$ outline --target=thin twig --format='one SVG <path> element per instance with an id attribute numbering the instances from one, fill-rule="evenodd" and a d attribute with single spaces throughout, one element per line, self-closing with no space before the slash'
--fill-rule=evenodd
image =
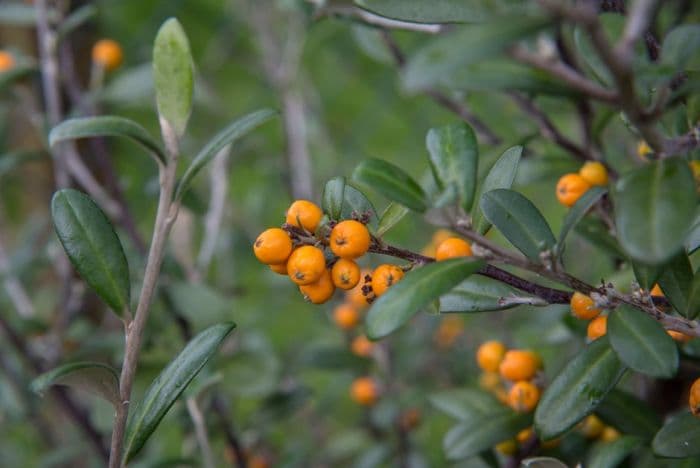
<path id="1" fill-rule="evenodd" d="M 205 274 L 214 255 L 225 210 L 225 205 L 228 188 L 228 163 L 231 147 L 227 144 L 215 157 L 212 161 L 209 173 L 210 189 L 210 194 L 209 207 L 204 219 L 204 234 L 199 253 L 197 257 L 197 269 L 201 274 Z"/>
<path id="2" fill-rule="evenodd" d="M 331 16 L 339 16 L 357 19 L 364 23 L 386 29 L 394 29 L 425 33 L 430 34 L 437 34 L 444 31 L 448 26 L 441 24 L 417 23 L 397 20 L 381 16 L 366 10 L 353 6 L 332 5 L 320 9 L 315 12 L 315 18 Z"/>
<path id="3" fill-rule="evenodd" d="M 203 414 L 195 397 L 188 397 L 186 400 L 186 404 L 190 417 L 193 422 L 198 443 L 202 452 L 203 460 L 202 464 L 206 468 L 215 468 L 216 466 L 212 450 L 209 441 L 207 429 Z"/>

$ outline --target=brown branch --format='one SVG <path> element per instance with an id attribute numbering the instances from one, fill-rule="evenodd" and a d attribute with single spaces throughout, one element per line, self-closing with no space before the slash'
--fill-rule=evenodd
<path id="1" fill-rule="evenodd" d="M 697 125 L 687 133 L 677 138 L 666 140 L 665 145 L 665 152 L 664 156 L 671 156 L 685 153 L 696 149 L 700 147 L 700 125 Z"/>

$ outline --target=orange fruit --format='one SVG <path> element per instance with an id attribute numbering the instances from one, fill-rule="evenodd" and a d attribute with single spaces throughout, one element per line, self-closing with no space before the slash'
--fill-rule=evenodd
<path id="1" fill-rule="evenodd" d="M 676 331 L 672 330 L 667 330 L 668 335 L 672 337 L 672 339 L 680 343 L 686 343 L 692 339 L 692 336 L 687 335 L 681 332 Z"/>
<path id="2" fill-rule="evenodd" d="M 373 271 L 371 285 L 374 293 L 376 297 L 379 297 L 385 293 L 388 289 L 390 287 L 401 279 L 404 274 L 403 270 L 398 266 L 389 264 L 384 264 L 379 266 Z"/>
<path id="3" fill-rule="evenodd" d="M 501 342 L 494 340 L 483 343 L 478 349 L 476 355 L 477 365 L 483 370 L 489 372 L 497 372 L 506 352 L 506 347 Z"/>
<path id="4" fill-rule="evenodd" d="M 664 297 L 664 293 L 661 289 L 661 287 L 657 284 L 656 283 L 650 291 L 650 295 L 653 296 L 657 296 Z"/>
<path id="5" fill-rule="evenodd" d="M 4 72 L 12 69 L 15 65 L 15 60 L 13 55 L 9 52 L 0 50 L 0 72 Z"/>
<path id="6" fill-rule="evenodd" d="M 279 228 L 271 228 L 262 232 L 258 237 L 254 243 L 254 253 L 258 260 L 266 264 L 278 264 L 285 263 L 292 252 L 292 242 L 287 232 Z"/>
<path id="7" fill-rule="evenodd" d="M 515 454 L 518 448 L 516 441 L 512 440 L 507 440 L 497 444 L 494 448 L 497 452 L 507 456 L 511 456 Z"/>
<path id="8" fill-rule="evenodd" d="M 333 282 L 336 286 L 342 289 L 347 290 L 354 288 L 359 283 L 361 274 L 359 266 L 352 260 L 340 258 L 333 266 L 331 271 Z"/>
<path id="9" fill-rule="evenodd" d="M 637 155 L 643 160 L 648 160 L 648 156 L 653 153 L 653 151 L 647 143 L 646 141 L 642 140 L 640 140 L 637 146 Z"/>
<path id="10" fill-rule="evenodd" d="M 604 186 L 608 184 L 608 172 L 606 167 L 601 162 L 595 161 L 588 161 L 582 165 L 579 171 L 579 175 L 590 184 L 594 186 Z"/>
<path id="11" fill-rule="evenodd" d="M 335 287 L 332 281 L 330 271 L 325 269 L 318 280 L 312 283 L 299 286 L 300 291 L 303 295 L 305 299 L 314 304 L 321 304 L 327 302 L 333 295 L 335 291 Z"/>
<path id="12" fill-rule="evenodd" d="M 269 266 L 272 271 L 281 275 L 287 275 L 287 266 L 286 261 L 285 263 L 275 264 L 270 264 Z"/>
<path id="13" fill-rule="evenodd" d="M 110 39 L 101 39 L 95 43 L 92 49 L 92 61 L 103 67 L 107 71 L 112 71 L 118 68 L 122 64 L 123 58 L 123 52 L 121 47 L 118 42 Z"/>
<path id="14" fill-rule="evenodd" d="M 456 314 L 452 315 L 448 315 L 442 319 L 439 326 L 435 332 L 434 339 L 439 348 L 445 349 L 450 347 L 455 343 L 458 338 L 464 334 L 464 321 L 459 315 Z"/>
<path id="15" fill-rule="evenodd" d="M 353 381 L 350 391 L 351 398 L 360 405 L 369 406 L 375 404 L 379 397 L 379 389 L 375 381 L 370 377 L 360 377 Z"/>
<path id="16" fill-rule="evenodd" d="M 332 230 L 329 239 L 331 251 L 339 257 L 349 259 L 354 259 L 363 255 L 368 251 L 371 241 L 371 236 L 366 226 L 358 221 L 354 220 L 347 220 L 339 222 Z"/>
<path id="17" fill-rule="evenodd" d="M 577 173 L 569 173 L 561 177 L 558 182 L 556 188 L 556 195 L 559 202 L 565 206 L 569 207 L 573 206 L 576 202 L 590 187 L 590 183 Z"/>
<path id="18" fill-rule="evenodd" d="M 318 281 L 326 270 L 325 259 L 323 252 L 318 248 L 313 246 L 305 245 L 294 250 L 289 257 L 287 264 L 287 268 L 290 279 L 294 282 L 300 285 L 307 285 Z"/>
<path id="19" fill-rule="evenodd" d="M 592 341 L 606 334 L 607 322 L 607 316 L 599 316 L 594 319 L 588 324 L 587 333 L 588 339 Z"/>
<path id="20" fill-rule="evenodd" d="M 356 308 L 349 304 L 345 303 L 336 307 L 333 312 L 333 318 L 338 327 L 344 330 L 348 330 L 353 328 L 358 325 L 360 319 L 360 315 Z"/>
<path id="21" fill-rule="evenodd" d="M 516 436 L 516 440 L 521 444 L 524 444 L 530 440 L 534 433 L 533 427 L 529 427 L 520 431 Z"/>
<path id="22" fill-rule="evenodd" d="M 506 352 L 499 366 L 499 372 L 504 379 L 515 381 L 529 380 L 533 378 L 540 366 L 540 359 L 534 352 L 527 350 L 514 349 Z"/>
<path id="23" fill-rule="evenodd" d="M 503 387 L 500 376 L 497 372 L 484 372 L 480 374 L 478 381 L 479 387 L 485 390 L 493 392 Z"/>
<path id="24" fill-rule="evenodd" d="M 305 200 L 296 200 L 291 204 L 286 213 L 286 223 L 298 227 L 302 228 L 309 232 L 314 233 L 318 227 L 323 216 L 322 210 L 315 203 Z"/>
<path id="25" fill-rule="evenodd" d="M 570 301 L 570 305 L 573 315 L 580 319 L 589 320 L 598 316 L 601 312 L 601 310 L 596 308 L 593 299 L 587 295 L 578 292 L 574 292 Z"/>
<path id="26" fill-rule="evenodd" d="M 363 357 L 370 357 L 374 349 L 374 343 L 367 338 L 367 337 L 363 335 L 359 335 L 354 338 L 351 344 L 351 349 L 352 353 L 358 356 Z"/>
<path id="27" fill-rule="evenodd" d="M 452 258 L 471 256 L 472 252 L 470 244 L 461 238 L 453 237 L 445 240 L 438 245 L 435 256 L 437 261 L 440 261 Z"/>
<path id="28" fill-rule="evenodd" d="M 532 383 L 527 381 L 517 381 L 510 389 L 508 393 L 508 404 L 514 411 L 524 413 L 532 411 L 536 406 L 540 398 L 540 391 L 538 387 Z"/>
<path id="29" fill-rule="evenodd" d="M 266 456 L 256 454 L 251 456 L 247 460 L 247 468 L 270 468 L 270 463 Z"/>
<path id="30" fill-rule="evenodd" d="M 590 439 L 595 439 L 599 437 L 603 432 L 605 428 L 605 424 L 595 415 L 588 415 L 582 422 L 579 427 L 579 429 L 583 436 Z"/>
<path id="31" fill-rule="evenodd" d="M 612 442 L 620 438 L 621 434 L 614 428 L 610 426 L 605 426 L 600 436 L 600 440 L 604 442 Z"/>
<path id="32" fill-rule="evenodd" d="M 691 413 L 696 416 L 700 416 L 700 379 L 696 379 L 691 386 L 689 394 L 689 402 Z"/>

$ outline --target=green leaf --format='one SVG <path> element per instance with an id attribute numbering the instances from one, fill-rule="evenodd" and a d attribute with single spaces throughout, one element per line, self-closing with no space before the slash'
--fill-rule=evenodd
<path id="1" fill-rule="evenodd" d="M 345 187 L 345 177 L 335 177 L 327 182 L 324 188 L 322 199 L 322 210 L 333 220 L 339 220 L 342 212 L 343 202 Z"/>
<path id="2" fill-rule="evenodd" d="M 398 223 L 409 211 L 406 207 L 392 201 L 383 212 L 379 221 L 379 226 L 376 233 L 377 237 L 381 237 Z"/>
<path id="3" fill-rule="evenodd" d="M 590 450 L 586 467 L 589 468 L 615 468 L 637 448 L 641 445 L 642 439 L 638 437 L 625 435 L 616 440 L 609 442 L 599 442 Z"/>
<path id="4" fill-rule="evenodd" d="M 473 275 L 446 294 L 440 297 L 440 313 L 447 313 L 464 312 L 468 313 L 504 310 L 512 308 L 522 304 L 537 302 L 538 298 L 534 298 L 503 283 L 484 276 Z"/>
<path id="5" fill-rule="evenodd" d="M 423 23 L 469 23 L 482 22 L 491 18 L 498 10 L 499 5 L 492 2 L 453 0 L 432 0 L 428 3 L 424 0 L 355 0 L 356 4 L 363 8 L 380 15 L 390 18 L 405 21 Z M 517 2 L 514 7 L 518 7 Z"/>
<path id="6" fill-rule="evenodd" d="M 532 416 L 528 414 L 521 414 L 508 410 L 503 410 L 483 416 L 483 418 L 454 426 L 446 435 L 443 441 L 443 445 L 447 458 L 451 460 L 457 460 L 470 457 L 490 448 L 503 441 L 514 438 L 517 433 L 531 424 Z"/>
<path id="7" fill-rule="evenodd" d="M 674 257 L 664 268 L 658 280 L 658 282 L 664 294 L 676 311 L 686 317 L 693 316 L 698 312 L 691 307 L 690 300 L 691 293 L 697 294 L 696 289 L 700 289 L 700 287 L 694 287 L 695 280 L 691 264 L 688 256 L 683 252 Z"/>
<path id="8" fill-rule="evenodd" d="M 613 80 L 609 70 L 597 53 L 590 40 L 590 37 L 585 29 L 578 25 L 574 30 L 574 43 L 580 56 L 582 57 L 585 67 L 601 82 L 607 85 L 611 85 Z M 601 24 L 608 36 L 614 40 L 618 38 L 624 27 L 625 19 L 622 15 L 615 13 L 603 13 L 599 15 Z"/>
<path id="9" fill-rule="evenodd" d="M 128 423 L 125 440 L 125 462 L 129 462 L 143 446 L 176 400 L 215 352 L 223 340 L 236 326 L 232 323 L 221 323 L 208 328 L 196 335 L 187 345 L 156 378 L 146 391 L 144 396 L 132 413 Z"/>
<path id="10" fill-rule="evenodd" d="M 52 146 L 61 141 L 91 137 L 114 136 L 128 138 L 146 148 L 160 163 L 165 164 L 166 160 L 165 152 L 160 145 L 144 128 L 134 121 L 125 118 L 114 116 L 97 116 L 93 117 L 78 118 L 66 120 L 52 129 L 49 135 L 49 144 Z"/>
<path id="11" fill-rule="evenodd" d="M 609 391 L 613 388 L 624 372 L 624 368 L 613 350 L 609 345 L 607 336 L 596 339 L 570 361 L 555 378 L 544 392 L 535 412 L 535 429 L 543 441 L 557 437 L 565 432 L 589 414 L 594 411 Z"/>
<path id="12" fill-rule="evenodd" d="M 119 239 L 111 223 L 92 199 L 77 190 L 64 189 L 56 192 L 52 199 L 51 208 L 54 227 L 60 241 L 72 264 L 92 289 L 122 318 L 130 311 L 130 284 L 128 263 Z"/>
<path id="13" fill-rule="evenodd" d="M 685 245 L 688 255 L 694 253 L 700 246 L 700 216 L 696 216 L 693 223 L 686 240 Z"/>
<path id="14" fill-rule="evenodd" d="M 622 305 L 609 315 L 607 326 L 610 344 L 624 364 L 634 370 L 652 376 L 662 378 L 669 378 L 676 374 L 678 363 L 678 356 L 677 347 L 672 339 L 658 322 L 644 313 L 630 306 Z"/>
<path id="15" fill-rule="evenodd" d="M 0 92 L 15 82 L 37 71 L 37 67 L 33 65 L 19 64 L 10 69 L 0 73 Z"/>
<path id="16" fill-rule="evenodd" d="M 657 282 L 659 277 L 663 271 L 663 268 L 649 266 L 633 262 L 631 262 L 635 277 L 641 288 L 648 290 L 652 289 Z"/>
<path id="17" fill-rule="evenodd" d="M 178 183 L 175 198 L 180 200 L 184 193 L 189 187 L 195 176 L 226 146 L 234 143 L 239 139 L 262 124 L 270 120 L 273 116 L 278 115 L 276 111 L 269 109 L 262 109 L 245 115 L 237 119 L 225 127 L 218 133 L 204 146 L 193 160 Z"/>
<path id="18" fill-rule="evenodd" d="M 464 422 L 476 420 L 493 413 L 503 411 L 504 407 L 493 395 L 482 390 L 474 388 L 461 388 L 442 391 L 431 395 L 427 398 L 433 407 L 444 413 L 454 418 Z"/>
<path id="19" fill-rule="evenodd" d="M 450 290 L 467 277 L 481 268 L 484 262 L 476 260 L 463 258 L 432 263 L 418 268 L 406 274 L 403 279 L 391 287 L 371 306 L 366 319 L 367 336 L 372 339 L 378 339 L 388 335 L 403 325 L 419 311 Z"/>
<path id="20" fill-rule="evenodd" d="M 57 30 L 57 38 L 59 42 L 65 38 L 68 35 L 96 16 L 98 10 L 96 6 L 91 4 L 87 4 L 75 10 L 61 22 Z"/>
<path id="21" fill-rule="evenodd" d="M 615 223 L 618 229 L 618 238 L 622 246 L 633 260 L 650 265 L 657 265 L 665 262 L 681 250 L 687 234 L 694 218 L 697 199 L 694 180 L 687 163 L 682 158 L 668 158 L 649 163 L 643 167 L 628 173 L 617 181 L 613 195 L 615 207 Z"/>
<path id="22" fill-rule="evenodd" d="M 431 40 L 412 57 L 408 61 L 404 69 L 403 78 L 404 87 L 410 91 L 416 91 L 434 86 L 451 73 L 460 68 L 484 59 L 491 59 L 503 51 L 507 46 L 520 39 L 527 37 L 548 26 L 551 22 L 551 18 L 524 16 L 515 17 L 501 17 L 487 23 L 460 27 L 451 32 Z"/>
<path id="23" fill-rule="evenodd" d="M 35 9 L 32 5 L 28 5 L 20 3 L 11 3 L 5 2 L 4 4 L 0 4 L 0 24 L 9 26 L 30 27 L 35 26 L 36 22 L 36 18 Z M 50 18 L 55 20 L 56 16 L 55 13 L 51 11 Z"/>
<path id="24" fill-rule="evenodd" d="M 541 261 L 540 254 L 547 250 L 551 250 L 557 243 L 547 222 L 531 201 L 515 191 L 504 189 L 497 189 L 482 194 L 480 205 L 485 218 L 495 226 L 510 242 L 530 259 L 537 262 Z"/>
<path id="25" fill-rule="evenodd" d="M 652 444 L 652 448 L 655 454 L 659 456 L 671 458 L 681 458 L 692 457 L 700 455 L 700 418 L 695 417 L 689 411 L 684 411 L 668 420 L 654 438 Z"/>
<path id="26" fill-rule="evenodd" d="M 364 184 L 380 193 L 390 200 L 395 201 L 415 211 L 424 212 L 427 207 L 426 195 L 423 190 L 404 170 L 393 164 L 379 159 L 371 158 L 360 163 L 353 172 L 353 179 Z"/>
<path id="27" fill-rule="evenodd" d="M 605 398 L 596 410 L 596 414 L 608 424 L 618 428 L 622 433 L 640 436 L 645 439 L 651 439 L 661 426 L 661 421 L 657 413 L 643 401 L 630 394 L 617 390 L 613 389 Z"/>
<path id="28" fill-rule="evenodd" d="M 555 458 L 551 457 L 532 457 L 524 459 L 521 463 L 521 468 L 567 468 L 567 465 Z"/>
<path id="29" fill-rule="evenodd" d="M 483 194 L 492 190 L 499 189 L 510 189 L 515 179 L 523 150 L 523 146 L 515 146 L 508 149 L 502 154 L 489 171 L 482 184 L 478 192 L 477 200 L 481 200 Z M 491 225 L 484 217 L 478 203 L 472 207 L 472 224 L 477 232 L 483 235 L 490 229 Z"/>
<path id="30" fill-rule="evenodd" d="M 676 27 L 668 33 L 664 39 L 660 56 L 662 64 L 670 66 L 677 70 L 682 70 L 688 68 L 697 70 L 700 66 L 700 61 L 697 56 L 697 52 L 700 48 L 700 25 L 696 24 L 684 24 Z"/>
<path id="31" fill-rule="evenodd" d="M 187 37 L 180 23 L 174 18 L 169 18 L 160 28 L 155 39 L 153 51 L 153 74 L 158 114 L 170 124 L 178 137 L 183 137 L 191 111 L 194 86 L 194 66 Z"/>
<path id="32" fill-rule="evenodd" d="M 602 187 L 592 187 L 581 196 L 568 212 L 564 220 L 559 236 L 557 244 L 557 249 L 559 253 L 562 253 L 564 248 L 564 241 L 571 230 L 600 199 L 608 191 Z"/>
<path id="33" fill-rule="evenodd" d="M 49 387 L 53 385 L 65 385 L 89 392 L 103 398 L 116 406 L 122 403 L 119 396 L 119 376 L 113 368 L 107 365 L 95 362 L 75 362 L 60 366 L 48 372 L 42 374 L 32 381 L 31 386 L 32 391 L 41 394 Z"/>
<path id="34" fill-rule="evenodd" d="M 359 216 L 368 218 L 369 222 L 368 226 L 376 228 L 378 220 L 378 216 L 374 207 L 364 194 L 364 193 L 347 183 L 346 182 L 344 190 L 344 195 L 340 219 L 351 219 Z"/>
<path id="35" fill-rule="evenodd" d="M 428 130 L 426 138 L 426 145 L 430 155 L 430 164 L 437 183 L 440 188 L 444 189 L 453 184 L 457 187 L 462 208 L 468 212 L 471 208 L 475 194 L 478 160 L 478 147 L 474 131 L 467 123 L 460 122 Z"/>

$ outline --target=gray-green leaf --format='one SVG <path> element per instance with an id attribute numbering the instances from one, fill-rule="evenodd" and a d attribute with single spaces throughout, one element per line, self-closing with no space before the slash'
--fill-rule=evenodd
<path id="1" fill-rule="evenodd" d="M 658 279 L 658 282 L 664 294 L 676 311 L 687 317 L 693 318 L 697 312 L 695 308 L 697 301 L 694 297 L 699 293 L 695 290 L 700 289 L 699 281 L 694 276 L 691 264 L 689 259 L 684 251 L 677 255 L 666 265 Z"/>
<path id="2" fill-rule="evenodd" d="M 457 460 L 467 458 L 475 455 L 482 451 L 486 450 L 503 441 L 514 438 L 517 433 L 531 424 L 532 416 L 528 414 L 520 414 L 505 409 L 488 415 L 480 419 L 465 423 L 461 423 L 454 427 L 448 432 L 443 440 L 443 445 L 447 458 L 451 460 Z"/>
<path id="3" fill-rule="evenodd" d="M 380 217 L 379 224 L 376 234 L 377 237 L 381 237 L 398 223 L 409 211 L 406 207 L 392 201 L 386 208 Z"/>
<path id="4" fill-rule="evenodd" d="M 110 402 L 115 406 L 121 404 L 119 394 L 119 378 L 116 370 L 105 364 L 94 362 L 75 362 L 60 366 L 39 376 L 31 382 L 31 389 L 35 392 L 41 394 L 49 387 L 53 385 L 65 385 L 89 392 L 101 397 Z"/>
<path id="5" fill-rule="evenodd" d="M 537 298 L 530 296 L 503 283 L 484 276 L 475 275 L 470 277 L 446 294 L 440 297 L 440 312 L 443 313 L 468 312 L 466 313 L 505 310 L 527 303 L 537 302 Z"/>
<path id="6" fill-rule="evenodd" d="M 565 239 L 571 230 L 599 200 L 607 191 L 607 189 L 600 187 L 592 187 L 583 194 L 571 208 L 568 212 L 564 220 L 559 236 L 557 244 L 557 250 L 559 253 L 563 252 Z"/>
<path id="7" fill-rule="evenodd" d="M 515 146 L 508 149 L 502 154 L 489 171 L 480 188 L 476 200 L 480 200 L 483 194 L 492 190 L 499 189 L 510 189 L 515 179 L 523 150 L 523 146 Z M 472 207 L 472 223 L 476 231 L 483 235 L 490 229 L 491 225 L 484 217 L 478 203 Z"/>
<path id="8" fill-rule="evenodd" d="M 427 207 L 426 194 L 417 182 L 402 169 L 395 165 L 383 160 L 372 158 L 364 161 L 357 166 L 353 173 L 353 179 L 375 190 L 391 200 L 399 203 L 415 211 L 424 212 Z"/>
<path id="9" fill-rule="evenodd" d="M 700 455 L 700 418 L 695 417 L 688 411 L 684 411 L 668 420 L 654 438 L 652 444 L 652 448 L 655 454 L 659 456 L 671 458 L 683 458 L 696 456 Z"/>
<path id="10" fill-rule="evenodd" d="M 614 389 L 605 397 L 605 398 L 596 410 L 596 414 L 602 418 L 606 423 L 617 428 L 623 433 L 637 435 L 646 439 L 651 439 L 658 430 L 661 425 L 661 421 L 657 413 L 643 401 L 630 394 Z"/>
<path id="11" fill-rule="evenodd" d="M 343 202 L 345 190 L 345 178 L 339 176 L 330 180 L 325 184 L 322 199 L 322 210 L 333 220 L 339 220 L 342 212 Z"/>
<path id="12" fill-rule="evenodd" d="M 638 437 L 625 435 L 616 440 L 609 442 L 599 442 L 590 450 L 586 467 L 589 468 L 616 468 L 628 456 L 637 448 L 641 445 L 642 439 Z"/>

